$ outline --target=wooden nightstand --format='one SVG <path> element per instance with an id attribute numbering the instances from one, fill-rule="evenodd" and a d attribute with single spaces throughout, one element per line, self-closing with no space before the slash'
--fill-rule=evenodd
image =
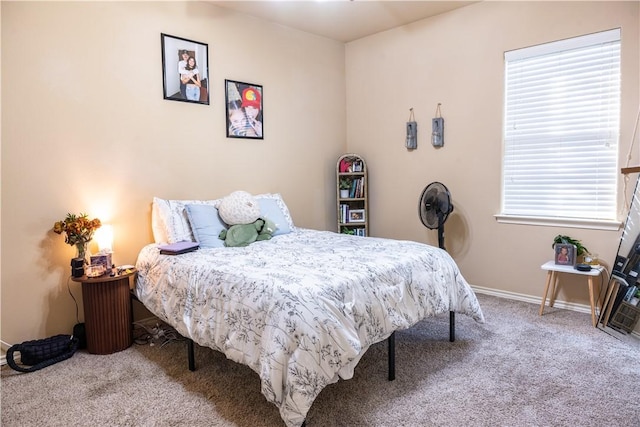
<path id="1" fill-rule="evenodd" d="M 132 312 L 130 296 L 130 278 L 138 272 L 134 269 L 133 271 L 114 276 L 106 275 L 94 278 L 90 278 L 86 276 L 72 278 L 73 281 L 82 283 L 85 324 L 88 352 L 94 354 L 109 354 L 123 350 L 129 347 L 133 343 L 132 332 Z"/>

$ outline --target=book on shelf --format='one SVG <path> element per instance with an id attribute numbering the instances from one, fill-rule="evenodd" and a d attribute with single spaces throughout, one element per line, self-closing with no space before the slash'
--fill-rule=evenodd
<path id="1" fill-rule="evenodd" d="M 364 196 L 364 179 L 362 178 L 356 178 L 352 180 L 349 196 L 350 194 L 350 198 L 363 198 Z"/>
<path id="2" fill-rule="evenodd" d="M 359 196 L 357 197 L 363 198 L 365 193 L 364 192 L 364 179 L 361 178 L 359 181 Z"/>

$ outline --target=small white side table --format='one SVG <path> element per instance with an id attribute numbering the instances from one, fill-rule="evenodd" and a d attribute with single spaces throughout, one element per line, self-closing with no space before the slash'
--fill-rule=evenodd
<path id="1" fill-rule="evenodd" d="M 557 273 L 566 273 L 587 276 L 591 309 L 592 324 L 595 328 L 597 325 L 597 320 L 595 310 L 595 297 L 597 294 L 597 301 L 600 308 L 602 309 L 599 292 L 594 292 L 594 282 L 593 278 L 600 275 L 604 268 L 601 266 L 592 266 L 591 271 L 582 271 L 576 270 L 573 266 L 561 265 L 556 265 L 554 261 L 548 261 L 540 267 L 542 269 L 547 271 L 547 278 L 539 313 L 542 317 L 546 302 L 548 291 L 551 284 L 552 289 L 548 306 L 553 307 L 559 276 Z"/>

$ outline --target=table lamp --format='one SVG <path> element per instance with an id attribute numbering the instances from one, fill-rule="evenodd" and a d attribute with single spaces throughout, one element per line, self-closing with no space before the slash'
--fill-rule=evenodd
<path id="1" fill-rule="evenodd" d="M 104 267 L 103 274 L 111 272 L 113 263 L 112 258 L 113 236 L 113 227 L 109 224 L 103 224 L 95 233 L 94 237 L 98 245 L 99 250 L 98 254 L 90 257 L 92 266 L 103 265 Z"/>

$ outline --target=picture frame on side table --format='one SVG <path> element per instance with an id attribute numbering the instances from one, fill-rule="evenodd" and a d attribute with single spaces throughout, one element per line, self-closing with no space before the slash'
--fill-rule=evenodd
<path id="1" fill-rule="evenodd" d="M 264 118 L 263 101 L 263 87 L 260 85 L 229 80 L 225 80 L 226 120 L 226 137 L 232 138 L 263 139 Z"/>
<path id="2" fill-rule="evenodd" d="M 163 76 L 163 99 L 192 103 L 209 105 L 210 92 L 209 87 L 208 44 L 162 33 L 161 34 L 162 66 Z"/>
<path id="3" fill-rule="evenodd" d="M 348 213 L 348 217 L 349 223 L 365 223 L 366 220 L 365 215 L 365 210 L 363 209 L 350 209 Z"/>
<path id="4" fill-rule="evenodd" d="M 555 258 L 555 265 L 561 265 L 574 266 L 576 263 L 576 254 L 577 250 L 575 245 L 569 244 L 554 244 Z"/>

